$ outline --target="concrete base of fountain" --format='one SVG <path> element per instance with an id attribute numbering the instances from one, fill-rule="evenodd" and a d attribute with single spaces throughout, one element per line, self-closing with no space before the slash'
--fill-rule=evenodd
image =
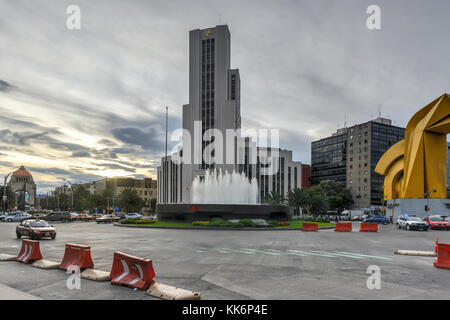
<path id="1" fill-rule="evenodd" d="M 255 219 L 278 220 L 290 220 L 293 214 L 292 209 L 286 206 L 282 206 L 259 204 L 157 204 L 156 208 L 156 212 L 159 220 L 172 220 L 195 221 L 206 221 L 212 218 L 219 217 L 223 219 Z"/>

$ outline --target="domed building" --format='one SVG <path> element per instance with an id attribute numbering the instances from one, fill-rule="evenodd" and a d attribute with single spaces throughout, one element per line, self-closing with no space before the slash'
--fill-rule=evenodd
<path id="1" fill-rule="evenodd" d="M 8 184 L 14 194 L 16 194 L 17 206 L 18 210 L 25 210 L 25 206 L 31 206 L 35 207 L 36 203 L 36 185 L 30 172 L 26 170 L 24 166 L 22 166 L 13 173 Z M 27 195 L 28 193 L 28 199 L 26 195 Z"/>

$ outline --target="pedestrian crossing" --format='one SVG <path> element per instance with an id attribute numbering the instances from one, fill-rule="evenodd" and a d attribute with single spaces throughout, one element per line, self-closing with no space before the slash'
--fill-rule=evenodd
<path id="1" fill-rule="evenodd" d="M 290 249 L 286 250 L 270 249 L 242 248 L 198 248 L 194 250 L 199 253 L 206 253 L 217 252 L 221 254 L 235 254 L 256 255 L 279 256 L 290 256 L 311 257 L 336 258 L 345 258 L 357 260 L 368 259 L 395 260 L 394 258 L 350 252 L 342 251 L 335 251 L 305 250 L 298 250 Z"/>

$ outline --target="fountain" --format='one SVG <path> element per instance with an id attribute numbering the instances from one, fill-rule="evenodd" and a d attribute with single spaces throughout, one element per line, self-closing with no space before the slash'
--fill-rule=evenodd
<path id="1" fill-rule="evenodd" d="M 157 210 L 158 218 L 164 220 L 178 220 L 197 221 L 195 220 L 205 221 L 215 217 L 220 217 L 224 219 L 279 219 L 283 220 L 291 218 L 292 213 L 287 206 L 261 204 L 258 200 L 259 196 L 258 183 L 255 178 L 249 180 L 247 176 L 243 173 L 234 172 L 226 172 L 223 174 L 221 170 L 210 170 L 205 172 L 205 176 L 201 178 L 198 176 L 193 179 L 190 190 L 190 198 L 188 203 L 157 204 Z"/>
<path id="2" fill-rule="evenodd" d="M 204 181 L 201 181 L 200 177 L 195 177 L 192 184 L 191 201 L 192 204 L 258 204 L 258 186 L 256 178 L 253 178 L 250 182 L 244 173 L 239 173 L 235 172 L 222 174 L 222 171 L 211 170 L 205 173 Z"/>

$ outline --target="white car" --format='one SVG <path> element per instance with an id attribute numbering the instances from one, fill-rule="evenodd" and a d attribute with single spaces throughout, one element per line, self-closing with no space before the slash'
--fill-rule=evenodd
<path id="1" fill-rule="evenodd" d="M 141 218 L 142 216 L 141 214 L 137 213 L 129 213 L 131 214 L 127 214 L 125 217 L 125 219 L 134 218 Z"/>
<path id="2" fill-rule="evenodd" d="M 404 214 L 406 215 L 401 215 L 396 221 L 398 229 L 415 230 L 419 230 L 428 231 L 429 227 L 427 223 L 420 218 L 416 216 L 412 215 L 408 215 Z"/>

